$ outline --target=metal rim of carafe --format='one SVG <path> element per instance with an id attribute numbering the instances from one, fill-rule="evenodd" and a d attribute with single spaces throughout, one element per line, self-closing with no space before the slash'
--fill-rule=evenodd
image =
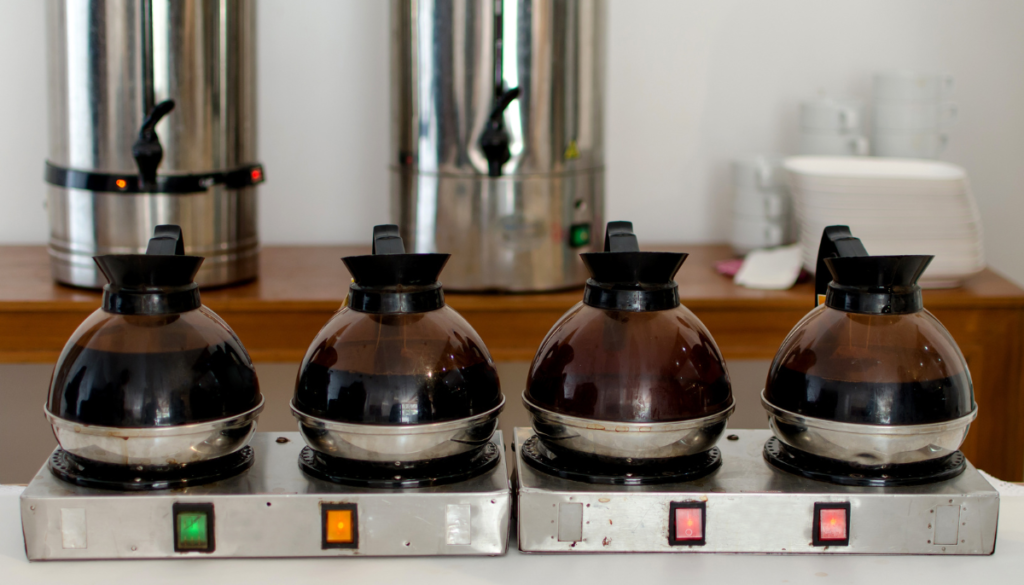
<path id="1" fill-rule="evenodd" d="M 180 425 L 153 427 L 111 427 L 67 420 L 50 412 L 45 403 L 43 408 L 44 413 L 51 426 L 64 430 L 70 430 L 78 434 L 122 438 L 155 438 L 198 434 L 232 429 L 241 427 L 254 421 L 265 407 L 265 398 L 261 395 L 257 406 L 240 414 L 214 420 Z"/>
<path id="2" fill-rule="evenodd" d="M 762 389 L 761 396 L 761 402 L 769 416 L 787 424 L 804 427 L 820 429 L 828 431 L 862 435 L 917 436 L 941 433 L 958 430 L 972 423 L 977 416 L 978 410 L 977 406 L 967 415 L 952 420 L 935 423 L 904 425 L 892 425 L 848 423 L 801 415 L 778 407 L 770 403 Z"/>
<path id="3" fill-rule="evenodd" d="M 557 413 L 538 407 L 527 399 L 524 391 L 523 402 L 532 417 L 532 427 L 542 441 L 569 451 L 624 460 L 628 464 L 643 461 L 661 461 L 698 454 L 711 449 L 721 437 L 727 426 L 727 420 L 735 408 L 735 402 L 731 397 L 728 405 L 722 410 L 711 415 L 686 420 L 648 423 L 623 422 L 589 419 Z"/>
<path id="4" fill-rule="evenodd" d="M 965 440 L 971 424 L 977 414 L 977 406 L 970 414 L 950 421 L 912 425 L 886 425 L 839 422 L 804 416 L 781 409 L 769 403 L 762 392 L 762 403 L 768 413 L 769 425 L 775 437 L 787 447 L 812 455 L 868 468 L 928 462 L 955 454 Z"/>
<path id="5" fill-rule="evenodd" d="M 726 420 L 735 409 L 735 402 L 730 396 L 730 402 L 722 411 L 707 416 L 679 421 L 641 423 L 633 422 L 624 422 L 590 419 L 557 413 L 540 407 L 530 402 L 524 393 L 522 399 L 524 405 L 533 416 L 540 417 L 547 422 L 553 423 L 568 427 L 584 429 L 595 431 L 606 431 L 618 433 L 649 433 L 687 431 L 702 429 Z"/>
<path id="6" fill-rule="evenodd" d="M 303 439 L 310 448 L 329 456 L 360 461 L 408 463 L 442 458 L 461 454 L 482 448 L 490 441 L 498 424 L 497 419 L 505 404 L 504 396 L 497 407 L 482 413 L 461 419 L 433 423 L 413 424 L 366 424 L 338 422 L 310 416 L 298 410 L 293 401 L 292 412 L 298 421 Z"/>
<path id="7" fill-rule="evenodd" d="M 298 409 L 293 399 L 290 405 L 293 415 L 302 425 L 328 431 L 364 435 L 378 435 L 399 436 L 440 433 L 464 430 L 492 420 L 498 417 L 505 405 L 505 399 L 502 395 L 501 402 L 495 407 L 482 413 L 468 417 L 447 421 L 432 423 L 400 424 L 379 424 L 353 423 L 334 421 L 309 415 Z"/>
<path id="8" fill-rule="evenodd" d="M 62 449 L 76 456 L 93 461 L 117 465 L 148 466 L 182 465 L 215 459 L 235 453 L 246 446 L 255 430 L 257 417 L 264 407 L 265 399 L 260 395 L 260 402 L 256 407 L 238 415 L 203 422 L 161 427 L 110 427 L 70 421 L 54 415 L 44 406 L 44 412 Z"/>

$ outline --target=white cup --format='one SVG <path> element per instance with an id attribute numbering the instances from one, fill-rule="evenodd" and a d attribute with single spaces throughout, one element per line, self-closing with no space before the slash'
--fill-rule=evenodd
<path id="1" fill-rule="evenodd" d="M 752 155 L 732 160 L 732 167 L 733 183 L 736 188 L 743 187 L 762 190 L 772 190 L 785 186 L 785 173 L 781 164 L 784 157 L 780 155 Z"/>
<path id="2" fill-rule="evenodd" d="M 867 138 L 863 135 L 855 134 L 846 135 L 842 134 L 814 134 L 803 132 L 800 137 L 799 155 L 853 156 L 864 156 L 868 154 L 869 146 Z"/>
<path id="3" fill-rule="evenodd" d="M 863 107 L 860 101 L 853 99 L 843 99 L 823 97 L 802 102 L 800 108 L 800 123 L 803 132 L 824 133 L 859 134 L 863 118 Z"/>
<path id="4" fill-rule="evenodd" d="M 939 102 L 944 101 L 951 95 L 953 88 L 953 76 L 946 73 L 921 73 L 908 71 L 877 72 L 874 77 L 873 93 L 875 102 L 902 101 L 920 101 Z"/>
<path id="5" fill-rule="evenodd" d="M 877 132 L 874 138 L 874 151 L 876 156 L 887 157 L 931 159 L 937 158 L 940 153 L 944 150 L 948 143 L 948 135 L 940 131 L 900 132 L 888 131 L 884 132 Z"/>
<path id="6" fill-rule="evenodd" d="M 789 215 L 791 206 L 788 192 L 783 189 L 763 190 L 740 186 L 734 186 L 733 213 L 752 219 L 756 218 L 767 219 L 786 219 Z"/>
<path id="7" fill-rule="evenodd" d="M 891 130 L 906 131 L 934 131 L 948 128 L 957 117 L 957 105 L 952 102 L 916 102 L 912 103 L 890 102 L 879 102 L 874 105 L 874 127 L 879 131 Z"/>
<path id="8" fill-rule="evenodd" d="M 779 221 L 759 218 L 748 218 L 741 216 L 734 216 L 731 244 L 735 252 L 743 254 L 755 249 L 779 246 L 786 243 L 786 228 L 784 223 Z"/>

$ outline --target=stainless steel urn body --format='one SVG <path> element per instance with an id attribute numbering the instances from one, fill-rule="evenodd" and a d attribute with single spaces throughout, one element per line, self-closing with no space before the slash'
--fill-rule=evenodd
<path id="1" fill-rule="evenodd" d="M 207 258 L 195 281 L 204 286 L 224 285 L 256 277 L 258 254 L 256 185 L 264 179 L 256 155 L 255 44 L 255 6 L 249 0 L 50 0 L 47 18 L 49 86 L 49 158 L 46 166 L 52 274 L 57 281 L 83 287 L 101 287 L 106 281 L 91 259 L 93 255 L 143 253 L 156 224 L 176 224 L 184 228 L 186 253 Z M 145 134 L 144 120 L 166 100 L 174 100 L 173 109 L 149 129 L 150 148 L 155 138 L 163 150 L 154 174 L 133 154 Z"/>
<path id="2" fill-rule="evenodd" d="M 598 250 L 595 244 L 603 241 L 604 199 L 603 106 L 605 11 L 603 0 L 392 0 L 392 215 L 414 252 L 452 252 L 444 277 L 445 289 L 471 291 L 546 291 L 581 286 L 587 278 L 578 253 Z"/>

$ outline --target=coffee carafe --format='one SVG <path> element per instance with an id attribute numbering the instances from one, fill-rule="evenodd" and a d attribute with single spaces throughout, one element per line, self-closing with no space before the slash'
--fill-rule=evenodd
<path id="1" fill-rule="evenodd" d="M 51 457 L 50 468 L 58 477 L 84 486 L 126 490 L 165 489 L 214 481 L 247 469 L 253 462 L 252 450 L 247 448 L 263 404 L 255 369 L 245 348 L 227 324 L 202 304 L 195 278 L 204 258 L 184 255 L 182 228 L 171 225 L 157 226 L 145 254 L 96 256 L 95 262 L 109 282 L 104 288 L 102 305 L 81 324 L 64 347 L 55 368 L 45 411 L 61 448 Z"/>
<path id="2" fill-rule="evenodd" d="M 679 479 L 681 471 L 691 466 L 682 460 L 700 458 L 694 474 L 711 472 L 720 462 L 705 458 L 719 438 L 734 407 L 730 380 L 723 357 L 709 332 L 693 313 L 680 303 L 675 276 L 687 254 L 641 251 L 630 222 L 610 222 L 607 226 L 603 252 L 581 254 L 590 275 L 582 300 L 556 322 L 542 343 L 531 366 L 523 401 L 532 415 L 541 459 L 601 469 L 601 476 L 617 470 L 634 478 L 644 475 L 643 468 L 659 468 L 653 476 Z"/>
<path id="3" fill-rule="evenodd" d="M 825 228 L 817 257 L 816 299 L 825 298 L 792 329 L 774 358 L 761 399 L 777 440 L 768 444 L 765 457 L 779 467 L 817 479 L 853 485 L 899 485 L 941 480 L 959 474 L 964 468 L 964 457 L 958 451 L 977 412 L 968 364 L 948 330 L 923 306 L 922 290 L 917 283 L 933 256 L 871 256 L 845 225 Z"/>
<path id="4" fill-rule="evenodd" d="M 372 254 L 342 258 L 353 279 L 345 305 L 328 322 L 312 342 L 300 367 L 292 407 L 308 446 L 300 461 L 308 474 L 335 482 L 381 487 L 411 487 L 451 482 L 483 472 L 498 462 L 491 440 L 504 402 L 493 360 L 478 333 L 454 310 L 445 304 L 439 276 L 450 256 L 446 254 L 407 254 L 396 225 L 375 226 Z"/>

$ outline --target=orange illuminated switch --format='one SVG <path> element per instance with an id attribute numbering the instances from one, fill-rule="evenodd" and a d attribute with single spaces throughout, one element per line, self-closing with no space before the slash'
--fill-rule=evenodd
<path id="1" fill-rule="evenodd" d="M 322 526 L 322 548 L 326 549 L 333 548 L 358 548 L 358 525 L 357 506 L 353 504 L 335 504 L 321 503 Z"/>
<path id="2" fill-rule="evenodd" d="M 326 539 L 328 543 L 351 543 L 353 534 L 352 527 L 352 510 L 329 510 L 327 513 L 327 530 Z"/>
<path id="3" fill-rule="evenodd" d="M 669 529 L 669 544 L 677 546 L 686 545 L 703 545 L 707 542 L 705 536 L 706 502 L 672 502 L 670 506 Z"/>
<path id="4" fill-rule="evenodd" d="M 816 503 L 814 510 L 813 543 L 816 546 L 845 546 L 849 544 L 850 507 L 849 503 Z"/>

